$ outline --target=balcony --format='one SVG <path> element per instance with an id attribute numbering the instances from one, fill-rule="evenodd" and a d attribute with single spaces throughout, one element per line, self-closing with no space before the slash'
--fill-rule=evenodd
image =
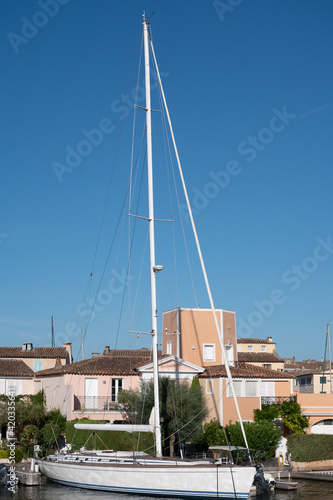
<path id="1" fill-rule="evenodd" d="M 296 394 L 295 396 L 291 395 L 293 396 L 274 397 L 276 396 L 261 396 L 261 405 L 281 405 L 282 403 L 286 401 L 291 402 L 297 402 L 297 398 Z"/>
<path id="2" fill-rule="evenodd" d="M 102 412 L 115 411 L 117 406 L 117 402 L 112 402 L 110 398 L 105 397 L 101 396 L 74 396 L 74 411 L 98 412 Z"/>
<path id="3" fill-rule="evenodd" d="M 302 393 L 314 393 L 314 385 L 312 384 L 301 384 L 303 385 L 299 385 L 295 386 L 295 391 Z"/>

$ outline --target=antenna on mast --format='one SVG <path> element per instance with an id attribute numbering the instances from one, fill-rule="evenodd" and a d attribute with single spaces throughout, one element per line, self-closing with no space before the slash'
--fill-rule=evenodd
<path id="1" fill-rule="evenodd" d="M 53 314 L 51 317 L 51 347 L 55 347 L 55 339 L 54 335 L 53 318 Z"/>
<path id="2" fill-rule="evenodd" d="M 84 354 L 83 339 L 83 332 L 81 328 L 81 356 L 83 361 L 84 359 Z"/>

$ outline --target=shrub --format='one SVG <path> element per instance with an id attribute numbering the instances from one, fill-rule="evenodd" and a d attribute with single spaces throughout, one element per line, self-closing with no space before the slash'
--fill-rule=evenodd
<path id="1" fill-rule="evenodd" d="M 15 450 L 15 461 L 16 463 L 21 462 L 25 454 L 22 448 L 21 447 L 17 447 Z"/>
<path id="2" fill-rule="evenodd" d="M 333 460 L 333 435 L 306 435 L 296 434 L 289 437 L 287 443 L 288 451 L 290 452 L 293 461 L 305 462 L 323 460 Z"/>
<path id="3" fill-rule="evenodd" d="M 196 442 L 196 448 L 200 451 L 207 451 L 210 446 L 227 445 L 227 440 L 225 431 L 220 425 L 217 419 L 213 419 L 209 422 L 206 422 L 203 427 L 203 432 L 198 438 Z"/>
<path id="4" fill-rule="evenodd" d="M 252 450 L 262 450 L 261 459 L 271 459 L 275 454 L 276 447 L 282 433 L 281 429 L 272 422 L 263 420 L 258 422 L 244 422 L 243 424 L 249 447 Z M 229 424 L 225 430 L 221 427 L 218 421 L 215 419 L 204 425 L 204 432 L 198 441 L 197 448 L 203 450 L 207 451 L 209 446 L 230 444 L 236 446 L 245 446 L 244 440 L 240 424 Z"/>
<path id="5" fill-rule="evenodd" d="M 279 416 L 280 412 L 280 409 L 278 405 L 263 404 L 261 409 L 255 409 L 254 412 L 254 421 L 257 422 L 263 420 L 272 421 L 276 420 Z"/>
<path id="6" fill-rule="evenodd" d="M 0 449 L 0 459 L 3 459 L 8 458 L 9 454 L 9 450 Z"/>
<path id="7" fill-rule="evenodd" d="M 89 449 L 97 448 L 100 449 L 125 450 L 129 451 L 136 450 L 152 452 L 152 449 L 148 450 L 150 448 L 154 446 L 154 441 L 153 434 L 149 433 L 140 433 L 141 441 L 135 436 L 126 432 L 116 431 L 97 431 L 93 434 L 91 430 L 77 430 L 73 427 L 75 423 L 105 423 L 102 421 L 94 421 L 87 419 L 83 419 L 75 421 L 66 422 L 66 442 L 71 443 L 74 449 L 78 449 L 84 445 Z"/>
<path id="8" fill-rule="evenodd" d="M 265 460 L 274 457 L 277 444 L 281 437 L 282 433 L 281 429 L 272 422 L 263 420 L 258 422 L 244 422 L 243 424 L 249 447 L 251 449 L 264 452 L 261 455 L 261 459 Z M 230 437 L 230 441 L 232 445 L 245 446 L 244 438 L 243 437 L 240 424 L 238 422 L 235 424 L 231 424 L 227 426 L 227 431 Z"/>

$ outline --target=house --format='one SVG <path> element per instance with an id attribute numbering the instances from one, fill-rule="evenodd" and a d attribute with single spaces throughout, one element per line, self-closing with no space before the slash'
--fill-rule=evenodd
<path id="1" fill-rule="evenodd" d="M 300 405 L 302 410 L 302 415 L 309 417 L 309 426 L 306 433 L 317 434 L 333 434 L 333 393 L 329 392 L 327 393 L 312 393 L 296 392 L 297 396 L 297 401 Z"/>
<path id="2" fill-rule="evenodd" d="M 252 364 L 275 370 L 284 370 L 284 361 L 275 351 L 276 344 L 271 337 L 267 337 L 266 340 L 255 338 L 241 338 L 237 339 L 238 361 Z"/>
<path id="3" fill-rule="evenodd" d="M 208 366 L 219 365 L 223 363 L 221 350 L 219 339 L 216 330 L 213 314 L 211 309 L 188 308 L 176 308 L 163 313 L 162 353 L 165 355 L 173 355 L 196 365 L 206 367 Z M 229 364 L 232 364 L 237 361 L 236 326 L 235 316 L 235 312 L 221 309 L 216 309 L 217 319 L 222 336 L 223 342 Z"/>
<path id="4" fill-rule="evenodd" d="M 323 369 L 317 369 L 307 370 L 299 370 L 294 372 L 294 390 L 298 393 L 309 393 L 316 394 L 333 393 L 333 384 L 332 371 L 327 368 L 324 372 Z"/>
<path id="5" fill-rule="evenodd" d="M 110 350 L 107 345 L 102 355 L 96 355 L 89 359 L 66 365 L 44 370 L 35 374 L 36 382 L 39 386 L 39 390 L 44 389 L 48 408 L 59 408 L 66 416 L 67 420 L 86 417 L 92 419 L 120 421 L 124 418 L 117 408 L 118 394 L 121 389 L 138 389 L 141 380 L 150 381 L 153 377 L 152 351 L 148 349 L 132 350 Z M 179 359 L 174 356 L 164 356 L 159 353 L 159 375 L 180 380 L 186 379 L 190 381 L 205 370 L 201 367 Z"/>
<path id="6" fill-rule="evenodd" d="M 281 371 L 277 371 L 241 362 L 234 365 L 230 369 L 241 415 L 243 420 L 253 421 L 253 411 L 262 407 L 262 404 L 278 404 L 293 397 L 293 380 L 291 375 Z M 210 366 L 198 377 L 207 401 L 209 412 L 208 420 L 215 418 L 219 421 L 222 426 L 228 425 L 230 421 L 235 422 L 239 420 L 235 405 L 233 399 L 233 394 L 227 376 L 226 370 L 224 365 Z"/>
<path id="7" fill-rule="evenodd" d="M 0 362 L 4 359 L 21 360 L 34 372 L 54 367 L 56 365 L 64 365 L 72 362 L 71 343 L 64 343 L 62 347 L 34 347 L 31 342 L 22 343 L 22 347 L 0 347 Z"/>
<path id="8" fill-rule="evenodd" d="M 324 363 L 324 361 L 318 361 L 309 359 L 301 361 L 296 361 L 295 356 L 292 358 L 284 358 L 284 371 L 293 371 L 295 372 L 307 370 L 323 371 Z M 328 367 L 328 362 L 325 362 L 325 366 Z"/>
<path id="9" fill-rule="evenodd" d="M 309 425 L 307 432 L 313 434 L 333 434 L 333 384 L 332 373 L 330 369 L 323 370 L 323 363 L 316 362 L 308 363 L 302 365 L 302 369 L 298 369 L 294 374 L 294 392 L 297 396 L 297 402 L 301 405 L 302 411 L 302 415 L 309 417 Z M 313 369 L 305 369 L 304 365 L 313 367 Z"/>
<path id="10" fill-rule="evenodd" d="M 14 359 L 2 359 L 0 362 L 0 395 L 10 395 L 14 393 L 15 395 L 30 394 L 34 394 L 34 371 L 25 364 L 22 360 Z"/>

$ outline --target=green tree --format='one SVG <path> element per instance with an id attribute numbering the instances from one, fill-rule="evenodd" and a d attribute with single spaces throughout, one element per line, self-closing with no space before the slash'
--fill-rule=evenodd
<path id="1" fill-rule="evenodd" d="M 11 409 L 15 411 L 15 435 L 22 445 L 27 453 L 33 455 L 33 444 L 39 444 L 44 454 L 51 447 L 55 447 L 59 441 L 65 430 L 66 420 L 59 410 L 55 410 L 47 411 L 44 391 L 41 391 L 35 395 L 16 396 L 15 401 L 15 406 L 10 406 Z M 8 424 L 8 404 L 9 398 L 3 395 L 0 400 L 0 425 Z"/>
<path id="2" fill-rule="evenodd" d="M 121 412 L 126 423 L 135 424 L 148 424 L 151 412 L 154 405 L 154 391 L 153 384 L 149 382 L 141 382 L 140 391 L 136 391 L 131 389 L 119 391 L 118 398 L 118 408 Z"/>
<path id="3" fill-rule="evenodd" d="M 280 414 L 283 420 L 283 423 L 295 434 L 306 434 L 306 429 L 309 425 L 309 417 L 303 416 L 301 413 L 301 407 L 298 403 L 286 401 L 281 404 L 280 409 Z"/>
<path id="4" fill-rule="evenodd" d="M 254 412 L 254 422 L 258 422 L 262 420 L 270 421 L 271 422 L 277 419 L 280 415 L 280 408 L 278 405 L 274 405 L 264 404 L 263 406 L 262 404 L 262 409 L 255 409 Z"/>
<path id="5" fill-rule="evenodd" d="M 306 429 L 309 424 L 309 418 L 302 415 L 301 412 L 301 407 L 299 404 L 292 401 L 285 401 L 280 405 L 263 405 L 261 410 L 258 409 L 254 410 L 254 418 L 255 422 L 266 421 L 276 421 L 279 417 L 285 425 L 295 434 L 304 434 Z"/>
<path id="6" fill-rule="evenodd" d="M 160 407 L 162 434 L 165 452 L 168 453 L 169 447 L 173 448 L 173 444 L 178 442 L 190 440 L 193 441 L 202 431 L 202 423 L 207 415 L 207 409 L 205 401 L 199 381 L 195 378 L 190 387 L 186 381 L 179 382 L 168 378 L 160 378 L 159 383 Z M 153 384 L 150 382 L 142 383 L 140 391 L 124 390 L 119 393 L 118 402 L 118 406 L 122 413 L 126 422 L 138 424 L 147 424 L 154 404 L 154 399 Z"/>

